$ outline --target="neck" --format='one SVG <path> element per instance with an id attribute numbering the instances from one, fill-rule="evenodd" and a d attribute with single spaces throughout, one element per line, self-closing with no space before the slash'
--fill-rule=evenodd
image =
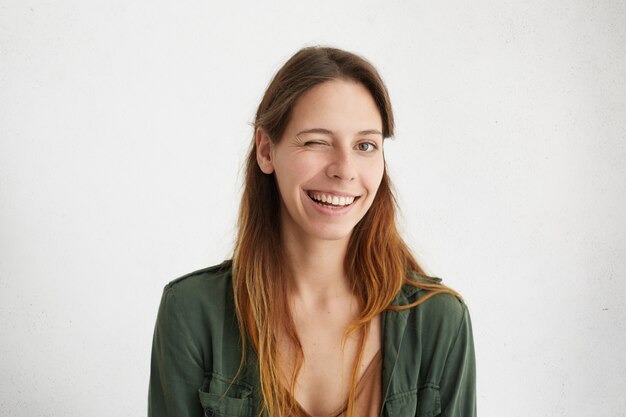
<path id="1" fill-rule="evenodd" d="M 349 236 L 339 240 L 306 240 L 298 239 L 294 236 L 284 235 L 283 241 L 286 252 L 286 265 L 291 281 L 290 291 L 294 297 L 301 299 L 322 301 L 345 296 L 352 293 L 344 268 L 344 261 L 347 251 Z"/>

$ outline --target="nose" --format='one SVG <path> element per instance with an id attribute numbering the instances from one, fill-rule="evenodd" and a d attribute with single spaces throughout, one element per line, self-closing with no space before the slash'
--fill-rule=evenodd
<path id="1" fill-rule="evenodd" d="M 332 158 L 327 167 L 327 175 L 331 178 L 349 181 L 356 179 L 356 171 L 355 162 L 351 154 L 350 150 L 342 149 L 335 149 L 332 154 Z"/>

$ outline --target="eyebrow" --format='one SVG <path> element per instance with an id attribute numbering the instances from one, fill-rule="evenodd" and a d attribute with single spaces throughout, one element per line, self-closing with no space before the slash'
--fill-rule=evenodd
<path id="1" fill-rule="evenodd" d="M 297 136 L 301 134 L 312 133 L 316 133 L 330 135 L 331 135 L 335 134 L 331 131 L 326 129 L 320 128 L 311 128 L 313 129 L 308 129 L 300 131 L 295 135 Z M 357 133 L 359 135 L 366 135 L 371 134 L 384 135 L 378 130 L 374 129 L 370 129 L 368 130 L 364 130 Z"/>

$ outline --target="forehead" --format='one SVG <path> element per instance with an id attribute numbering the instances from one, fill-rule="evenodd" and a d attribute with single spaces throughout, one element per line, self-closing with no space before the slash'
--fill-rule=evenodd
<path id="1" fill-rule="evenodd" d="M 365 86 L 353 80 L 338 79 L 325 82 L 314 87 L 303 94 L 297 101 L 293 109 L 287 131 L 291 129 L 306 129 L 321 128 L 333 131 L 348 133 L 374 129 L 382 131 L 382 119 L 380 113 L 372 96 Z"/>

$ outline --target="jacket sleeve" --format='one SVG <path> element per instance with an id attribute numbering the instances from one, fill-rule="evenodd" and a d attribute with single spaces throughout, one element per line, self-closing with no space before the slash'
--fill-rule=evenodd
<path id="1" fill-rule="evenodd" d="M 442 417 L 476 417 L 476 373 L 475 356 L 471 321 L 467 308 L 463 303 L 463 316 L 455 339 L 444 366 L 440 387 Z"/>
<path id="2" fill-rule="evenodd" d="M 202 385 L 204 377 L 204 368 L 201 350 L 191 328 L 191 323 L 186 314 L 184 301 L 177 295 L 175 286 L 168 285 L 164 290 L 158 313 L 153 339 L 148 401 L 148 417 L 196 417 L 204 415 L 198 396 L 198 390 Z"/>

